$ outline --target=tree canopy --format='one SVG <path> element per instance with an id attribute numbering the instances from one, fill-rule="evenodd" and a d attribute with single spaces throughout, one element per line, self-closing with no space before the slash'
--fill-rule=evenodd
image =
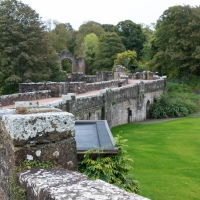
<path id="1" fill-rule="evenodd" d="M 63 24 L 65 23 L 57 23 L 54 29 L 49 32 L 49 35 L 51 43 L 53 47 L 56 51 L 57 53 L 61 53 L 63 50 L 67 50 L 73 53 L 74 51 L 75 42 L 76 34 L 72 27 L 69 23 Z"/>
<path id="2" fill-rule="evenodd" d="M 97 50 L 99 43 L 99 38 L 95 35 L 97 34 L 92 33 L 87 35 L 86 35 L 84 39 L 84 49 L 83 54 L 86 61 L 86 65 L 87 65 L 86 69 L 87 74 L 92 74 L 94 73 L 94 69 L 93 65 L 94 63 Z"/>
<path id="3" fill-rule="evenodd" d="M 80 26 L 78 33 L 76 37 L 76 41 L 75 54 L 78 56 L 83 56 L 83 50 L 81 46 L 83 45 L 85 36 L 91 33 L 97 34 L 95 35 L 99 38 L 103 33 L 105 33 L 104 29 L 102 28 L 101 24 L 93 21 L 89 21 L 85 23 Z"/>
<path id="4" fill-rule="evenodd" d="M 200 76 L 200 64 L 199 66 L 200 58 L 200 31 L 199 27 L 200 15 L 200 7 L 192 7 L 188 5 L 183 6 L 177 6 L 171 7 L 164 12 L 159 19 L 156 26 L 156 30 L 154 36 L 153 44 L 155 49 L 157 50 L 150 64 L 153 68 L 161 73 L 169 76 L 169 78 L 180 77 L 184 77 L 188 78 L 191 74 Z"/>
<path id="5" fill-rule="evenodd" d="M 95 69 L 107 70 L 111 70 L 114 64 L 114 60 L 117 58 L 117 54 L 122 52 L 125 51 L 125 48 L 121 41 L 121 38 L 115 33 L 109 33 L 109 32 L 102 35 L 99 40 L 99 43 L 96 56 L 94 66 L 97 68 Z"/>
<path id="6" fill-rule="evenodd" d="M 138 64 L 137 63 L 137 59 L 136 61 L 137 55 L 138 54 L 134 51 L 127 50 L 129 51 L 125 51 L 121 53 L 119 53 L 118 52 L 117 57 L 114 61 L 114 64 L 117 65 L 121 65 L 127 68 L 127 69 L 132 65 Z"/>
<path id="7" fill-rule="evenodd" d="M 45 32 L 45 28 L 38 14 L 27 5 L 19 1 L 15 0 L 4 0 L 0 2 L 0 89 L 0 93 L 9 93 L 17 90 L 18 84 L 20 82 L 39 81 L 48 80 L 55 73 L 56 63 L 54 62 L 55 52 L 51 49 L 49 45 L 47 33 Z"/>
<path id="8" fill-rule="evenodd" d="M 135 23 L 130 20 L 126 20 L 120 22 L 116 25 L 115 30 L 120 37 L 122 38 L 122 42 L 127 50 L 129 50 L 133 51 L 133 50 L 137 52 L 137 57 L 140 59 L 143 53 L 143 45 L 146 39 L 144 33 L 142 32 L 141 25 Z"/>

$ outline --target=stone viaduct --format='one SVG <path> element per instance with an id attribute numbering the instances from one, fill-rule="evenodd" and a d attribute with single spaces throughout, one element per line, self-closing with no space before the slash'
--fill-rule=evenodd
<path id="1" fill-rule="evenodd" d="M 77 164 L 76 144 L 74 135 L 75 133 L 75 120 L 107 120 L 109 126 L 111 127 L 131 122 L 145 120 L 149 115 L 149 108 L 151 103 L 164 92 L 166 83 L 165 78 L 157 78 L 147 82 L 148 73 L 142 73 L 140 77 L 145 77 L 144 79 L 132 85 L 126 86 L 128 79 L 123 77 L 121 81 L 124 87 L 112 88 L 118 82 L 114 80 L 96 83 L 90 83 L 82 82 L 72 83 L 71 92 L 63 95 L 65 83 L 36 83 L 22 84 L 21 89 L 27 92 L 13 95 L 15 96 L 0 97 L 0 105 L 5 104 L 7 98 L 16 102 L 17 99 L 24 100 L 36 100 L 36 98 L 43 98 L 53 96 L 62 96 L 62 100 L 40 107 L 30 102 L 29 108 L 32 113 L 24 114 L 16 114 L 14 109 L 9 113 L 0 113 L 0 193 L 2 192 L 3 200 L 8 200 L 12 199 L 10 183 L 15 175 L 21 187 L 27 191 L 26 199 L 33 200 L 42 200 L 47 199 L 51 200 L 78 199 L 106 199 L 110 200 L 115 199 L 119 200 L 123 199 L 140 200 L 148 200 L 138 195 L 125 192 L 114 186 L 99 180 L 93 181 L 84 175 L 77 172 Z M 55 162 L 56 166 L 52 169 L 33 168 L 31 170 L 14 173 L 15 169 L 26 159 L 31 160 L 48 161 Z M 100 94 L 77 98 L 75 94 L 93 90 L 95 89 L 101 89 Z M 46 89 L 41 92 L 41 88 Z"/>

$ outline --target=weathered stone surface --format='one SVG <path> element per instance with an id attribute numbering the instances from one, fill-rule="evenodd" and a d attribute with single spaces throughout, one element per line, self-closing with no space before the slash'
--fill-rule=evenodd
<path id="1" fill-rule="evenodd" d="M 119 80 L 120 78 L 120 76 L 125 76 L 126 74 L 126 68 L 120 65 L 116 65 L 118 66 L 114 66 L 114 78 L 115 80 Z"/>
<path id="2" fill-rule="evenodd" d="M 23 145 L 28 144 L 49 143 L 65 139 L 74 135 L 74 128 L 75 120 L 73 115 L 69 113 L 65 112 L 51 112 L 47 113 L 27 114 L 23 115 L 19 114 L 20 115 L 5 115 L 2 117 L 2 121 L 4 124 L 5 130 L 10 136 L 13 140 L 14 145 L 22 146 Z"/>
<path id="3" fill-rule="evenodd" d="M 105 200 L 147 200 L 147 198 L 134 194 L 126 192 L 122 190 L 117 187 L 100 180 L 93 181 L 88 179 L 88 177 L 84 175 L 77 172 L 73 172 L 63 169 L 42 169 L 36 168 L 28 171 L 24 172 L 19 175 L 19 181 L 22 187 L 28 191 L 29 199 L 34 200 L 34 199 L 41 200 L 47 199 L 52 200 L 64 200 L 68 199 L 85 200 L 89 200 L 87 199 L 94 200 L 98 199 Z"/>
<path id="4" fill-rule="evenodd" d="M 160 79 L 158 80 L 153 80 L 150 82 L 144 82 L 142 81 L 133 85 L 126 86 L 118 88 L 106 88 L 100 91 L 100 95 L 94 95 L 87 97 L 74 98 L 69 92 L 64 98 L 65 100 L 56 103 L 48 104 L 49 106 L 53 106 L 60 109 L 71 113 L 75 115 L 76 120 L 107 120 L 110 128 L 118 125 L 136 121 L 141 121 L 146 119 L 147 111 L 148 109 L 147 102 L 152 103 L 156 97 L 159 97 L 163 92 L 166 86 L 166 82 L 165 79 Z M 132 116 L 128 119 L 128 110 L 132 110 Z"/>
<path id="5" fill-rule="evenodd" d="M 0 96 L 0 107 L 3 106 L 11 105 L 15 103 L 17 101 L 30 101 L 42 99 L 47 98 L 51 97 L 50 96 L 51 91 L 49 90 L 37 91 L 35 92 L 34 90 L 30 90 L 25 93 L 21 93 L 8 95 L 4 95 Z"/>
<path id="6" fill-rule="evenodd" d="M 29 107 L 34 108 L 38 108 L 39 107 L 39 103 L 36 101 L 16 101 L 15 104 L 15 108 L 22 107 L 27 107 L 25 108 Z"/>
<path id="7" fill-rule="evenodd" d="M 55 164 L 61 166 L 64 168 L 71 170 L 77 170 L 77 155 L 75 138 L 73 137 L 72 137 L 65 140 L 59 141 L 54 142 L 54 143 L 45 144 L 41 144 L 33 146 L 26 146 L 15 148 L 15 161 L 17 166 L 21 164 L 24 160 L 29 160 L 33 161 L 34 160 L 38 160 L 42 162 L 48 162 L 57 163 Z"/>
<path id="8" fill-rule="evenodd" d="M 117 86 L 118 80 L 113 80 L 113 75 L 109 74 L 112 72 L 104 72 L 106 73 L 100 72 L 102 73 L 98 73 L 98 77 L 94 78 L 94 77 L 83 76 L 81 82 L 59 82 L 35 83 L 20 83 L 19 86 L 19 91 L 23 93 L 20 94 L 21 98 L 14 101 L 36 100 L 36 98 L 35 98 L 26 99 L 27 93 L 28 92 L 33 92 L 35 91 L 42 92 L 47 89 L 49 90 L 49 95 L 52 97 L 61 97 L 63 93 L 64 94 L 71 93 L 76 93 L 78 94 L 83 93 L 94 90 L 98 90 L 103 89 L 109 87 Z M 127 79 L 123 79 L 120 81 L 124 83 L 122 84 L 128 84 Z M 14 102 L 13 102 L 9 104 L 14 104 Z M 1 97 L 0 99 L 0 104 L 1 102 Z M 95 81 L 100 81 L 98 82 Z"/>
<path id="9" fill-rule="evenodd" d="M 17 115 L 8 112 L 11 111 L 5 111 L 1 113 L 2 115 L 2 120 L 0 117 L 0 189 L 2 188 L 3 199 L 8 200 L 12 199 L 11 194 L 10 182 L 13 177 L 13 173 L 15 172 L 15 168 L 24 162 L 24 160 L 38 160 L 42 162 L 51 162 L 55 163 L 55 166 L 60 166 L 67 169 L 72 170 L 77 170 L 77 159 L 76 144 L 74 136 L 75 124 L 74 117 L 72 114 L 64 112 L 57 112 L 33 114 Z M 43 112 L 43 109 L 39 110 Z"/>

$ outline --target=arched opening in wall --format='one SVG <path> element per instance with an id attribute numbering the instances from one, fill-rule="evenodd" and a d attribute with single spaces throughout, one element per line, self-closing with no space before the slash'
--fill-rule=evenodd
<path id="1" fill-rule="evenodd" d="M 62 70 L 67 72 L 69 74 L 73 73 L 72 72 L 72 61 L 70 59 L 66 58 L 62 60 L 61 63 Z"/>
<path id="2" fill-rule="evenodd" d="M 149 119 L 150 117 L 150 101 L 148 99 L 146 106 L 146 119 Z"/>

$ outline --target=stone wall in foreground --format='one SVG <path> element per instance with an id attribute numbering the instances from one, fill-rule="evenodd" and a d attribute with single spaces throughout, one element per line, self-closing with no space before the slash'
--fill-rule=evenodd
<path id="1" fill-rule="evenodd" d="M 28 102 L 18 102 L 15 108 L 21 107 L 21 105 L 25 105 L 29 112 L 39 112 L 34 114 L 15 114 L 15 112 L 7 114 L 5 113 L 0 115 L 0 189 L 3 200 L 13 200 L 11 181 L 16 177 L 19 184 L 26 192 L 26 200 L 55 200 L 78 199 L 86 200 L 90 199 L 95 200 L 103 199 L 112 200 L 114 199 L 119 200 L 127 199 L 134 200 L 147 200 L 147 198 L 134 194 L 126 192 L 113 185 L 112 185 L 100 180 L 91 181 L 87 176 L 77 172 L 77 157 L 76 146 L 74 137 L 75 127 L 75 120 L 72 114 L 53 108 L 38 107 L 36 102 L 34 108 L 29 108 Z M 16 167 L 18 167 L 26 160 L 33 161 L 37 160 L 41 162 L 51 162 L 55 164 L 55 166 L 51 168 L 40 168 L 34 167 L 29 170 L 21 171 L 16 173 Z"/>
<path id="2" fill-rule="evenodd" d="M 82 174 L 77 172 L 73 172 L 65 169 L 46 169 L 34 168 L 30 170 L 19 174 L 19 179 L 20 185 L 28 191 L 27 200 L 42 200 L 46 199 L 51 200 L 65 200 L 69 199 L 94 200 L 149 200 L 143 197 L 136 194 L 129 193 L 116 187 L 117 186 L 112 185 L 100 180 L 91 180 L 86 176 Z"/>
<path id="3" fill-rule="evenodd" d="M 32 114 L 6 114 L 1 116 L 0 123 L 0 187 L 3 191 L 3 199 L 8 200 L 12 199 L 10 191 L 10 182 L 13 178 L 15 169 L 26 160 L 31 160 L 29 161 L 38 160 L 41 162 L 51 162 L 58 166 L 71 170 L 77 171 L 77 158 L 75 138 L 75 120 L 73 115 L 69 113 L 53 110 L 39 110 L 40 113 Z"/>

